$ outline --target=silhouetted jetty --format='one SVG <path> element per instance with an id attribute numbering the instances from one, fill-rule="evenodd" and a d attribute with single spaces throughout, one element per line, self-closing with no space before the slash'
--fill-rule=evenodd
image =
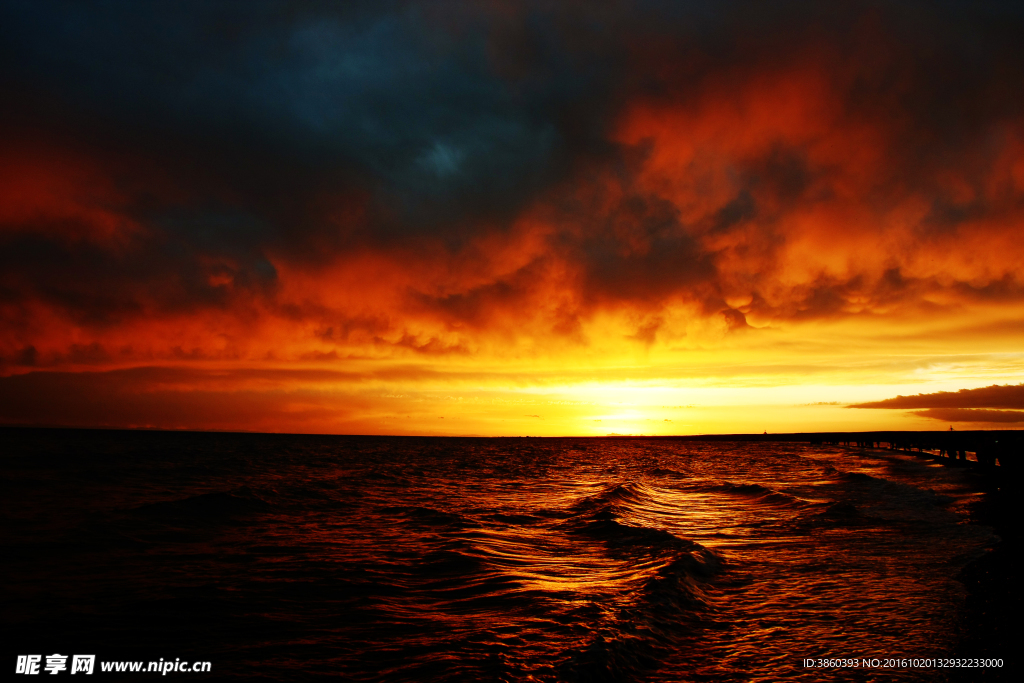
<path id="1" fill-rule="evenodd" d="M 949 466 L 971 468 L 981 472 L 994 473 L 1010 478 L 1018 478 L 1024 444 L 1024 430 L 971 430 L 967 431 L 894 431 L 740 434 L 727 434 L 657 437 L 624 437 L 629 438 L 657 438 L 697 441 L 749 441 L 798 442 L 827 445 L 840 445 L 871 449 L 880 449 L 912 453 L 917 456 L 931 459 Z"/>
<path id="2" fill-rule="evenodd" d="M 950 466 L 975 468 L 981 471 L 998 471 L 1016 476 L 1021 459 L 1020 454 L 1024 447 L 1024 431 L 1000 431 L 870 432 L 841 432 L 810 435 L 809 443 L 855 446 L 862 448 L 884 449 L 911 452 L 922 457 L 926 457 Z"/>

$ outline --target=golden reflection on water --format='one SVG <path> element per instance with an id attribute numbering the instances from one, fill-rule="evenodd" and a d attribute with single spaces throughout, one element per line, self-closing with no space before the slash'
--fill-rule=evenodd
<path id="1" fill-rule="evenodd" d="M 463 588 L 497 581 L 488 598 L 520 595 L 534 605 L 481 617 L 478 628 L 493 635 L 511 628 L 533 635 L 520 642 L 524 650 L 505 653 L 509 666 L 525 674 L 558 678 L 545 664 L 600 645 L 580 667 L 595 666 L 605 674 L 665 681 L 698 674 L 720 679 L 775 680 L 781 676 L 814 679 L 822 674 L 798 669 L 798 658 L 847 655 L 934 656 L 952 643 L 951 625 L 961 594 L 950 558 L 963 558 L 988 541 L 985 529 L 965 527 L 936 488 L 960 496 L 963 486 L 950 477 L 933 482 L 929 466 L 895 456 L 863 458 L 838 449 L 816 450 L 798 446 L 737 446 L 732 453 L 685 453 L 685 446 L 650 443 L 641 454 L 633 441 L 615 453 L 593 453 L 557 470 L 558 477 L 518 477 L 512 486 L 461 488 L 457 514 L 479 525 L 455 535 L 467 542 L 460 552 L 479 560 L 484 570 Z M 546 622 L 574 624 L 567 634 L 545 629 Z M 617 652 L 611 641 L 640 653 L 635 656 Z M 923 674 L 906 671 L 895 675 L 910 680 Z M 637 468 L 636 455 L 650 462 Z M 761 679 L 748 672 L 766 671 Z"/>
<path id="2" fill-rule="evenodd" d="M 954 579 L 959 569 L 994 540 L 989 529 L 961 523 L 963 503 L 973 495 L 964 473 L 901 454 L 790 444 L 672 442 L 655 440 L 323 439 L 284 437 L 268 447 L 267 436 L 223 437 L 211 447 L 185 437 L 161 460 L 147 440 L 143 457 L 116 457 L 99 473 L 73 459 L 102 493 L 87 516 L 74 497 L 86 489 L 28 472 L 49 486 L 33 488 L 41 522 L 11 517 L 28 550 L 56 519 L 88 518 L 41 550 L 42 561 L 16 556 L 20 590 L 49 590 L 51 614 L 99 613 L 126 594 L 147 609 L 193 599 L 187 627 L 224 646 L 208 657 L 259 659 L 270 677 L 288 677 L 282 663 L 299 647 L 351 680 L 651 681 L 858 680 L 855 674 L 802 669 L 803 657 L 936 657 L 951 651 L 963 589 Z M 111 642 L 129 641 L 134 633 L 111 620 L 98 631 Z M 154 498 L 153 481 L 178 476 L 173 498 Z M 888 671 L 886 680 L 931 680 L 932 671 Z M 71 553 L 66 565 L 51 562 L 56 553 Z M 24 467 L 44 467 L 33 457 Z"/>

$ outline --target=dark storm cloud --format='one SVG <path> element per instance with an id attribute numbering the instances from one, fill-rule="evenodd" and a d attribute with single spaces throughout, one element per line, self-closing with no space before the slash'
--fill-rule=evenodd
<path id="1" fill-rule="evenodd" d="M 908 396 L 900 396 L 880 401 L 857 404 L 848 406 L 852 408 L 927 409 L 966 409 L 981 408 L 1004 409 L 1024 409 L 1024 384 L 1018 385 L 996 385 L 975 389 L 963 389 L 956 392 L 941 392 Z"/>
<path id="2" fill-rule="evenodd" d="M 551 254 L 568 262 L 580 310 L 564 312 L 567 321 L 608 302 L 649 307 L 680 292 L 742 328 L 742 313 L 726 307 L 725 254 L 756 265 L 742 283 L 758 306 L 795 319 L 834 316 L 867 291 L 883 303 L 939 286 L 906 276 L 895 263 L 880 281 L 827 276 L 795 286 L 790 301 L 767 306 L 761 292 L 787 236 L 780 221 L 797 208 L 827 203 L 838 193 L 837 168 L 811 162 L 806 143 L 778 138 L 722 162 L 729 192 L 684 215 L 684 200 L 639 182 L 654 154 L 649 140 L 625 144 L 615 126 L 636 101 L 687 111 L 720 90 L 725 101 L 771 73 L 821 57 L 844 126 L 882 131 L 886 174 L 871 181 L 862 202 L 880 214 L 914 191 L 931 200 L 917 237 L 927 242 L 973 220 L 1015 212 L 1015 200 L 967 187 L 959 198 L 937 185 L 935 168 L 967 168 L 983 179 L 1001 148 L 1004 122 L 1021 116 L 1021 9 L 998 3 L 692 3 L 262 2 L 6 2 L 0 3 L 0 88 L 7 102 L 0 142 L 10 149 L 55 148 L 84 159 L 115 188 L 108 197 L 82 199 L 140 227 L 113 241 L 66 239 L 70 222 L 96 220 L 65 212 L 40 228 L 40 218 L 10 217 L 4 234 L 0 298 L 15 307 L 29 297 L 61 308 L 82 324 L 109 325 L 130 316 L 200 308 L 230 308 L 254 299 L 272 299 L 279 286 L 275 257 L 317 266 L 361 247 L 384 250 L 433 242 L 455 254 L 477 235 L 503 230 L 537 203 L 552 207 Z M 413 291 L 413 304 L 474 324 L 494 305 L 513 311 L 529 292 L 536 264 L 456 292 Z M 1024 288 L 1006 279 L 956 281 L 952 289 L 977 299 L 1020 299 Z M 681 135 L 701 121 L 680 118 Z"/>
<path id="3" fill-rule="evenodd" d="M 134 368 L 129 370 L 106 372 L 55 373 L 39 372 L 0 378 L 0 423 L 45 426 L 97 426 L 183 428 L 199 426 L 206 429 L 258 429 L 262 420 L 280 414 L 283 395 L 278 386 L 247 386 L 223 381 L 224 377 L 178 369 L 154 368 Z M 286 428 L 300 429 L 303 421 L 327 416 L 342 417 L 353 406 L 326 405 L 322 392 L 293 390 L 286 398 L 301 397 L 305 405 Z M 336 375 L 332 380 L 349 379 L 349 375 Z M 274 381 L 273 377 L 262 376 L 253 379 Z"/>
<path id="4" fill-rule="evenodd" d="M 880 401 L 849 405 L 848 408 L 889 409 L 911 410 L 914 415 L 950 423 L 1000 423 L 1009 424 L 1024 423 L 1024 384 L 1014 385 L 996 385 L 974 389 L 963 389 L 956 392 L 940 392 L 897 397 Z"/>
<path id="5" fill-rule="evenodd" d="M 928 410 L 912 411 L 916 415 L 945 422 L 999 423 L 1024 423 L 1024 411 L 976 409 L 944 408 L 933 408 Z"/>
<path id="6" fill-rule="evenodd" d="M 206 307 L 224 308 L 236 301 L 241 293 L 267 292 L 273 288 L 276 276 L 274 267 L 259 254 L 246 253 L 244 241 L 214 252 L 225 260 L 204 261 L 196 258 L 196 244 L 187 242 L 181 233 L 168 231 L 163 239 L 134 241 L 126 248 L 111 250 L 92 244 L 70 244 L 29 234 L 6 239 L 0 255 L 0 302 L 17 305 L 27 283 L 31 283 L 32 297 L 68 312 L 79 324 L 108 326 L 143 313 L 157 314 L 183 312 Z"/>
<path id="7" fill-rule="evenodd" d="M 0 82 L 7 104 L 2 145 L 34 156 L 38 147 L 55 147 L 90 160 L 94 173 L 110 178 L 122 195 L 111 209 L 148 229 L 125 238 L 127 245 L 69 244 L 46 235 L 4 237 L 4 295 L 12 301 L 32 296 L 62 307 L 81 321 L 104 321 L 149 307 L 141 290 L 162 310 L 225 304 L 225 288 L 209 285 L 211 260 L 245 288 L 263 290 L 276 277 L 269 253 L 322 262 L 361 243 L 389 246 L 419 235 L 457 245 L 472 236 L 480 221 L 501 226 L 532 195 L 564 173 L 568 142 L 587 137 L 594 124 L 575 116 L 598 116 L 601 74 L 585 73 L 557 54 L 566 50 L 542 23 L 522 30 L 535 36 L 533 48 L 512 61 L 493 53 L 487 39 L 501 20 L 469 4 L 266 2 L 107 3 L 5 2 L 0 8 L 0 35 L 3 43 Z M 548 55 L 509 82 L 495 71 L 536 59 L 537 50 Z"/>
<path id="8" fill-rule="evenodd" d="M 204 182 L 212 176 L 232 190 L 251 194 L 249 200 L 283 182 L 286 194 L 302 189 L 287 178 L 296 173 L 304 183 L 357 182 L 358 177 L 410 209 L 429 207 L 429 200 L 503 202 L 546 173 L 560 138 L 550 110 L 579 93 L 581 81 L 555 72 L 548 83 L 523 83 L 514 89 L 491 73 L 485 35 L 475 36 L 476 22 L 461 36 L 444 36 L 447 26 L 425 6 L 411 3 L 246 3 L 244 7 L 234 2 L 148 3 L 122 2 L 88 4 L 32 2 L 7 4 L 4 21 L 9 60 L 5 72 L 8 87 L 69 108 L 67 114 L 92 118 L 107 130 L 75 132 L 103 137 L 98 142 L 140 144 L 175 163 L 214 167 L 199 173 Z"/>

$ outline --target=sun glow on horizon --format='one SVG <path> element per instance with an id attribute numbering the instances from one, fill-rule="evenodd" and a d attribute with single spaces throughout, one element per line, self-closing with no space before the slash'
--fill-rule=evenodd
<path id="1" fill-rule="evenodd" d="M 986 394 L 965 395 L 958 404 L 899 408 L 886 398 L 1024 383 L 1024 239 L 1024 95 L 1004 86 L 1024 79 L 1016 45 L 981 17 L 934 8 L 927 24 L 950 31 L 909 31 L 900 11 L 851 5 L 836 24 L 782 11 L 772 32 L 740 11 L 710 22 L 685 10 L 611 3 L 607 19 L 622 30 L 607 35 L 556 2 L 546 10 L 458 4 L 426 20 L 380 8 L 387 30 L 370 40 L 310 42 L 308 17 L 361 34 L 359 21 L 325 6 L 286 16 L 274 27 L 240 14 L 231 39 L 208 52 L 180 44 L 185 67 L 172 66 L 181 36 L 218 36 L 202 13 L 181 17 L 181 32 L 152 26 L 92 32 L 32 18 L 29 8 L 3 10 L 14 40 L 0 82 L 10 95 L 0 135 L 0 423 L 381 434 L 482 435 L 660 434 L 948 427 L 1024 428 L 1017 404 L 981 405 Z M 81 27 L 99 27 L 113 17 L 93 7 Z M 974 22 L 967 43 L 955 38 L 964 21 Z M 716 39 L 694 40 L 694 25 Z"/>

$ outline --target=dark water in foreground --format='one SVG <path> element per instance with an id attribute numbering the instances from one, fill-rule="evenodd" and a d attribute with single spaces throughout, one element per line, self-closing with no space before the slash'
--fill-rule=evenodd
<path id="1" fill-rule="evenodd" d="M 952 651 L 964 589 L 953 577 L 996 540 L 988 527 L 964 524 L 963 509 L 972 496 L 969 474 L 903 455 L 797 444 L 564 439 L 445 439 L 7 430 L 3 435 L 2 487 L 5 654 L 93 652 L 101 659 L 209 659 L 217 676 L 288 681 L 323 674 L 350 680 L 421 681 L 942 680 L 937 671 L 823 672 L 799 668 L 804 657 L 938 657 Z"/>

